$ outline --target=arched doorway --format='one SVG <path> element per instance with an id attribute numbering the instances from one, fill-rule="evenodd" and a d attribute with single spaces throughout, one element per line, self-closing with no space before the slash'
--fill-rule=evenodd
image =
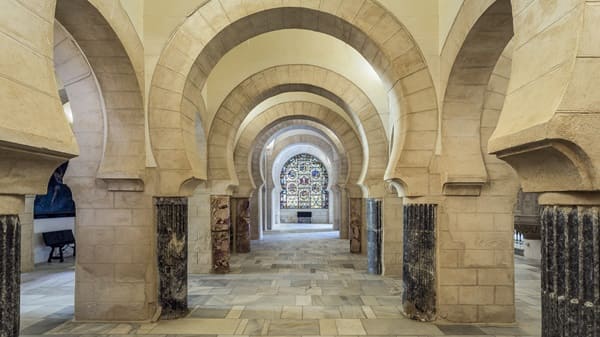
<path id="1" fill-rule="evenodd" d="M 278 197 L 278 213 L 273 224 L 281 227 L 285 224 L 313 224 L 330 225 L 331 221 L 329 200 L 331 191 L 330 190 L 328 171 L 323 162 L 313 155 L 306 153 L 301 153 L 288 158 L 279 172 L 279 188 L 275 189 L 274 197 Z M 274 169 L 274 173 L 278 172 Z"/>

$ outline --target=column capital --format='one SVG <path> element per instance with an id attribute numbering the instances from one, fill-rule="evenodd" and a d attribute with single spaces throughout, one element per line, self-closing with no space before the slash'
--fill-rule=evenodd
<path id="1" fill-rule="evenodd" d="M 600 206 L 600 192 L 548 192 L 544 193 L 541 193 L 537 202 L 541 205 L 556 205 L 573 206 L 575 205 Z"/>
<path id="2" fill-rule="evenodd" d="M 12 195 L 0 194 L 0 214 L 19 214 L 23 210 L 24 206 L 24 202 L 25 196 L 23 195 Z"/>

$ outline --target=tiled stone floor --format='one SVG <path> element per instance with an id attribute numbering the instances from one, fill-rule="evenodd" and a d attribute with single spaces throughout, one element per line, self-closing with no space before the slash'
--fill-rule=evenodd
<path id="1" fill-rule="evenodd" d="M 189 275 L 189 301 L 191 312 L 186 319 L 143 324 L 109 324 L 73 322 L 73 264 L 57 264 L 40 266 L 34 273 L 23 274 L 22 301 L 22 335 L 97 336 L 135 334 L 175 337 L 186 337 L 191 335 L 218 336 L 362 336 L 540 336 L 539 279 L 539 267 L 526 260 L 516 260 L 518 325 L 512 326 L 486 326 L 433 324 L 416 322 L 403 317 L 400 311 L 401 281 L 397 279 L 366 274 L 366 260 L 364 256 L 349 254 L 348 241 L 337 239 L 337 232 L 320 229 L 314 232 L 306 233 L 296 226 L 291 231 L 281 230 L 266 234 L 264 240 L 253 242 L 252 253 L 232 256 L 232 273 L 227 275 Z"/>

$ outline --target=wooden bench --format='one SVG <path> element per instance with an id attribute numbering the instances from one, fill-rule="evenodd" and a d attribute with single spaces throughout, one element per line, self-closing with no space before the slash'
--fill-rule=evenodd
<path id="1" fill-rule="evenodd" d="M 73 256 L 77 255 L 76 254 L 76 245 L 74 236 L 72 230 L 59 230 L 61 231 L 46 232 L 42 233 L 44 241 L 47 247 L 51 247 L 51 249 L 48 260 L 48 263 L 50 263 L 55 259 L 59 259 L 61 263 L 64 262 L 63 251 L 71 245 L 73 249 Z M 55 249 L 57 249 L 59 253 L 59 256 L 55 256 Z"/>

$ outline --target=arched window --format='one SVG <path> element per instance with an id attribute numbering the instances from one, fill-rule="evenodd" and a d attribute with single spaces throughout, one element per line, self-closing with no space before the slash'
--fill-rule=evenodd
<path id="1" fill-rule="evenodd" d="M 328 209 L 328 193 L 327 189 L 328 183 L 328 174 L 326 168 L 320 160 L 310 154 L 302 153 L 290 158 L 284 165 L 280 174 L 280 179 L 282 190 L 280 196 L 280 208 L 285 209 Z"/>

